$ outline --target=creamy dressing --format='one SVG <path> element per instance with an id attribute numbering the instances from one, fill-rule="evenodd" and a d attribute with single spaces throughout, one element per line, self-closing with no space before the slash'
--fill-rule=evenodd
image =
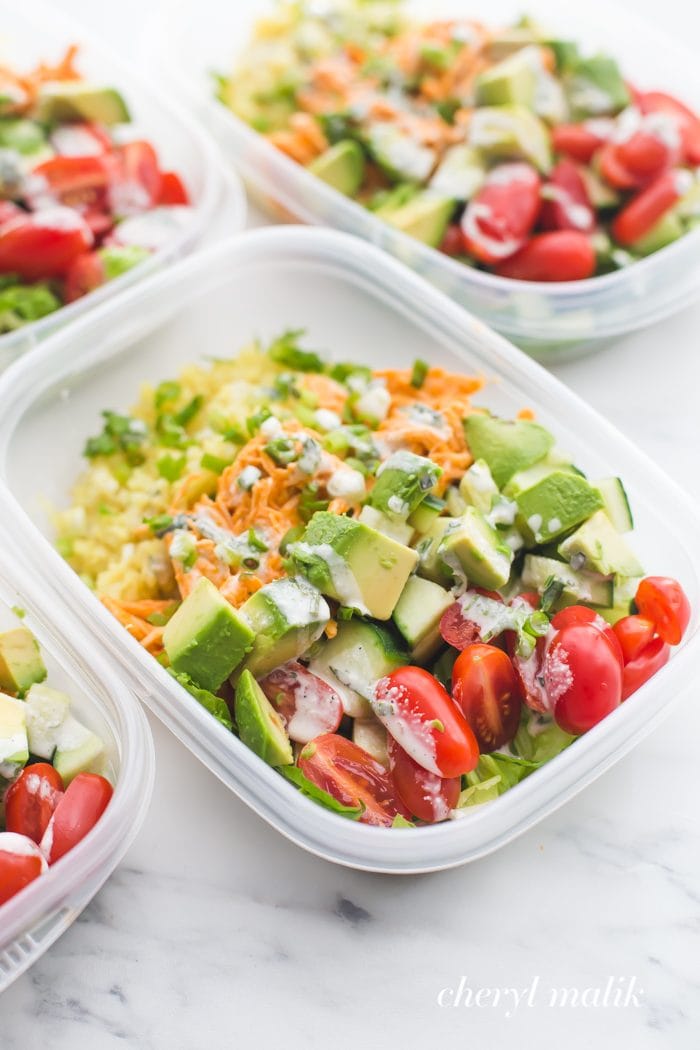
<path id="1" fill-rule="evenodd" d="M 20 856 L 27 856 L 36 857 L 41 860 L 41 874 L 45 873 L 48 869 L 48 865 L 46 859 L 39 846 L 26 836 L 12 832 L 2 832 L 0 835 L 0 852 L 5 852 Z"/>
<path id="2" fill-rule="evenodd" d="M 358 471 L 345 465 L 337 468 L 327 481 L 326 488 L 329 495 L 334 498 L 343 498 L 353 503 L 365 496 L 366 489 L 364 476 Z"/>
<path id="3" fill-rule="evenodd" d="M 342 604 L 356 609 L 364 615 L 371 615 L 365 604 L 356 579 L 344 558 L 329 544 L 312 545 L 301 541 L 292 545 L 292 549 L 306 555 L 316 556 L 324 562 L 328 569 L 333 589 L 338 599 Z"/>
<path id="4" fill-rule="evenodd" d="M 391 404 L 391 396 L 382 381 L 372 381 L 369 386 L 359 397 L 356 403 L 356 408 L 362 416 L 381 422 L 386 418 Z"/>
<path id="5" fill-rule="evenodd" d="M 320 408 L 315 413 L 315 420 L 321 430 L 328 432 L 340 427 L 341 423 L 341 417 L 335 412 L 328 409 Z"/>
<path id="6" fill-rule="evenodd" d="M 411 706 L 410 694 L 401 686 L 390 686 L 388 679 L 384 678 L 376 683 L 371 701 L 372 708 L 376 716 L 399 745 L 423 768 L 439 777 L 441 775 L 436 760 L 436 750 L 432 726 L 422 718 L 420 712 Z"/>
<path id="7" fill-rule="evenodd" d="M 315 474 L 318 470 L 323 460 L 321 446 L 313 438 L 307 437 L 302 442 L 302 451 L 297 461 L 297 468 L 304 474 L 309 476 Z"/>
<path id="8" fill-rule="evenodd" d="M 260 480 L 262 473 L 260 469 L 252 465 L 244 467 L 237 479 L 237 484 L 240 489 L 244 491 L 248 491 Z"/>
<path id="9" fill-rule="evenodd" d="M 306 627 L 330 618 L 330 610 L 327 603 L 318 590 L 302 577 L 288 578 L 284 577 L 269 585 L 268 596 L 290 627 Z"/>

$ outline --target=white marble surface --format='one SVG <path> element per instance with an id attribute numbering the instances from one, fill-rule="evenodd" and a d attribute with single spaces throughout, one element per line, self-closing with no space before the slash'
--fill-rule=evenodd
<path id="1" fill-rule="evenodd" d="M 700 688 L 655 734 L 572 803 L 499 853 L 467 868 L 437 875 L 401 879 L 353 873 L 319 861 L 285 841 L 238 802 L 153 720 L 159 775 L 147 824 L 127 857 L 78 922 L 0 1001 L 1 1050 L 117 1050 L 198 1050 L 205 1047 L 368 1048 L 436 1046 L 498 1048 L 515 1039 L 520 1047 L 632 1047 L 636 1050 L 692 1050 L 700 1041 L 700 832 L 697 749 L 700 727 Z M 700 498 L 698 413 L 700 304 L 655 329 L 626 339 L 604 354 L 556 369 L 561 378 L 606 414 Z M 140 5 L 131 0 L 108 6 L 65 0 L 60 5 L 120 39 Z M 626 1005 L 550 1006 L 550 988 L 604 989 L 609 978 L 633 994 Z M 688 0 L 638 1 L 635 8 L 653 17 L 674 18 L 679 35 L 698 37 L 700 14 Z M 481 992 L 480 1005 L 439 1006 L 440 991 L 457 987 L 462 976 L 470 989 L 531 988 L 515 1009 L 513 994 Z"/>

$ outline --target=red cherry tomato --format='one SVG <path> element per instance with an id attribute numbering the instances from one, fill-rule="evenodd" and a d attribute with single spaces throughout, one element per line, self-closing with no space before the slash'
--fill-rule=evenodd
<path id="1" fill-rule="evenodd" d="M 555 614 L 551 621 L 551 625 L 554 630 L 559 630 L 572 624 L 591 624 L 603 634 L 621 667 L 624 665 L 624 657 L 620 643 L 612 627 L 594 610 L 584 606 L 573 605 L 561 610 Z"/>
<path id="2" fill-rule="evenodd" d="M 86 122 L 65 124 L 57 126 L 51 133 L 50 137 L 53 148 L 59 155 L 66 156 L 81 157 L 106 154 L 112 150 L 113 143 L 108 133 L 100 125 Z"/>
<path id="3" fill-rule="evenodd" d="M 40 842 L 53 813 L 63 794 L 63 782 L 57 771 L 49 763 L 36 763 L 26 767 L 8 789 L 5 798 L 5 820 L 6 830 L 26 836 L 36 843 Z"/>
<path id="4" fill-rule="evenodd" d="M 622 699 L 625 700 L 631 695 L 668 662 L 670 655 L 670 646 L 657 636 L 633 659 L 625 667 L 623 673 Z"/>
<path id="5" fill-rule="evenodd" d="M 562 124 L 552 129 L 552 146 L 555 152 L 563 154 L 581 163 L 588 164 L 597 150 L 606 139 L 584 124 Z"/>
<path id="6" fill-rule="evenodd" d="M 325 734 L 304 745 L 297 764 L 305 776 L 344 805 L 353 806 L 363 805 L 364 809 L 359 822 L 377 826 L 390 826 L 397 815 L 410 816 L 398 798 L 389 774 L 382 765 L 356 744 L 337 734 Z"/>
<path id="7" fill-rule="evenodd" d="M 260 681 L 260 686 L 283 720 L 290 739 L 304 744 L 322 734 L 336 732 L 344 715 L 341 698 L 327 683 L 295 660 L 276 669 Z"/>
<path id="8" fill-rule="evenodd" d="M 439 626 L 440 633 L 443 639 L 447 644 L 460 651 L 480 640 L 479 628 L 477 624 L 465 618 L 462 607 L 457 600 L 442 615 Z"/>
<path id="9" fill-rule="evenodd" d="M 547 230 L 576 230 L 590 233 L 595 227 L 595 212 L 590 202 L 583 178 L 576 164 L 571 160 L 565 158 L 556 164 L 542 190 L 544 201 L 540 215 L 540 226 Z"/>
<path id="10" fill-rule="evenodd" d="M 409 813 L 419 819 L 428 823 L 435 823 L 447 819 L 457 804 L 461 788 L 461 777 L 441 778 L 421 767 L 400 747 L 393 738 L 388 737 L 389 768 L 394 785 L 399 796 Z"/>
<path id="11" fill-rule="evenodd" d="M 0 905 L 5 903 L 26 886 L 48 870 L 46 860 L 37 845 L 28 837 L 15 833 L 5 832 L 0 834 Z"/>
<path id="12" fill-rule="evenodd" d="M 491 645 L 479 643 L 471 646 L 461 653 L 454 665 L 452 681 L 452 695 L 472 729 L 482 752 L 490 752 L 496 750 L 512 740 L 516 733 L 520 722 L 521 697 L 518 679 L 511 661 L 505 652 Z"/>
<path id="13" fill-rule="evenodd" d="M 98 206 L 84 208 L 81 211 L 82 216 L 89 227 L 96 241 L 101 241 L 113 228 L 115 224 L 115 219 L 104 207 Z"/>
<path id="14" fill-rule="evenodd" d="M 188 205 L 190 202 L 188 193 L 181 179 L 175 172 L 168 171 L 161 174 L 161 186 L 158 203 L 162 205 Z"/>
<path id="15" fill-rule="evenodd" d="M 457 224 L 452 224 L 448 226 L 440 246 L 439 250 L 450 256 L 456 256 L 461 255 L 464 251 L 464 241 L 461 226 Z"/>
<path id="16" fill-rule="evenodd" d="M 606 637 L 593 623 L 571 623 L 557 631 L 547 647 L 543 668 L 544 682 L 550 708 L 557 723 L 564 731 L 576 735 L 586 732 L 620 704 L 622 696 L 622 666 Z"/>
<path id="17" fill-rule="evenodd" d="M 78 204 L 91 200 L 97 193 L 107 187 L 110 176 L 110 158 L 96 155 L 80 156 L 65 155 L 54 157 L 38 165 L 34 170 L 34 174 L 46 180 L 52 194 L 62 203 Z"/>
<path id="18" fill-rule="evenodd" d="M 41 842 L 41 848 L 50 865 L 54 863 L 67 853 L 84 838 L 95 825 L 108 805 L 113 793 L 112 785 L 104 777 L 90 773 L 79 773 L 70 783 L 55 809 Z"/>
<path id="19" fill-rule="evenodd" d="M 595 252 L 588 236 L 580 232 L 572 230 L 559 230 L 535 235 L 515 254 L 496 267 L 495 272 L 500 276 L 527 281 L 560 282 L 586 279 L 594 274 L 596 266 Z"/>
<path id="20" fill-rule="evenodd" d="M 675 579 L 664 577 L 647 577 L 640 582 L 635 598 L 635 602 L 640 614 L 654 622 L 658 635 L 671 646 L 679 644 L 690 622 L 691 608 L 687 597 L 680 584 Z"/>
<path id="21" fill-rule="evenodd" d="M 64 298 L 67 303 L 73 302 L 104 284 L 106 279 L 104 267 L 102 260 L 97 252 L 86 252 L 77 257 L 71 264 L 66 274 L 64 288 Z"/>
<path id="22" fill-rule="evenodd" d="M 622 142 L 609 142 L 601 151 L 599 161 L 601 176 L 615 188 L 626 189 L 642 188 L 680 160 L 680 148 L 665 139 L 652 128 L 641 127 Z"/>
<path id="23" fill-rule="evenodd" d="M 461 221 L 465 250 L 484 263 L 494 264 L 514 254 L 524 243 L 535 224 L 540 206 L 540 178 L 535 169 L 526 163 L 501 164 L 490 172 L 481 188 L 467 205 Z"/>
<path id="24" fill-rule="evenodd" d="M 614 625 L 613 630 L 622 650 L 624 662 L 626 665 L 636 659 L 651 642 L 655 633 L 655 626 L 653 621 L 639 615 L 629 615 L 621 619 Z"/>
<path id="25" fill-rule="evenodd" d="M 0 227 L 11 220 L 26 215 L 26 212 L 21 208 L 11 201 L 0 200 Z"/>
<path id="26" fill-rule="evenodd" d="M 688 187 L 685 177 L 690 178 L 689 172 L 673 170 L 661 175 L 640 192 L 617 214 L 611 226 L 612 235 L 621 245 L 630 246 L 650 231 L 663 216 L 667 212 L 681 199 Z"/>
<path id="27" fill-rule="evenodd" d="M 456 777 L 473 770 L 478 762 L 479 750 L 475 736 L 460 710 L 440 683 L 427 671 L 419 667 L 408 666 L 398 669 L 376 683 L 373 709 L 390 734 L 419 765 L 440 777 Z"/>
<path id="28" fill-rule="evenodd" d="M 550 711 L 544 686 L 543 671 L 544 658 L 547 645 L 547 637 L 541 637 L 537 639 L 534 650 L 529 657 L 519 656 L 517 652 L 517 634 L 511 630 L 505 634 L 506 647 L 518 680 L 520 694 L 529 708 L 539 713 Z M 540 595 L 534 592 L 528 592 L 516 597 L 510 604 L 514 605 L 524 602 L 536 610 L 540 605 Z"/>
<path id="29" fill-rule="evenodd" d="M 640 180 L 621 163 L 618 153 L 617 145 L 613 143 L 607 143 L 601 149 L 596 158 L 601 176 L 608 184 L 616 189 L 627 190 L 638 188 L 641 184 Z"/>
<path id="30" fill-rule="evenodd" d="M 34 214 L 23 214 L 0 227 L 0 273 L 16 273 L 28 281 L 59 276 L 65 273 L 74 259 L 92 246 L 93 239 L 91 231 L 79 214 L 70 208 L 56 206 Z"/>
<path id="31" fill-rule="evenodd" d="M 700 117 L 681 102 L 672 96 L 661 92 L 644 92 L 639 95 L 638 104 L 643 113 L 660 113 L 665 114 L 672 118 L 679 130 L 685 161 L 692 166 L 700 164 Z"/>
<path id="32" fill-rule="evenodd" d="M 138 214 L 148 210 L 158 202 L 162 191 L 163 181 L 156 153 L 151 144 L 145 141 L 132 141 L 117 148 L 114 153 L 118 163 L 118 173 L 110 189 L 110 199 L 113 212 L 119 216 Z"/>

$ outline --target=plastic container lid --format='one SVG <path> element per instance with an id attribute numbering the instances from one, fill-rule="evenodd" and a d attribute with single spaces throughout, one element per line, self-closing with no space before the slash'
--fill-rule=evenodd
<path id="1" fill-rule="evenodd" d="M 250 194 L 277 217 L 330 226 L 355 234 L 385 249 L 530 353 L 551 362 L 601 346 L 615 336 L 650 325 L 683 308 L 700 293 L 700 227 L 659 252 L 614 273 L 584 281 L 555 284 L 514 281 L 470 268 L 398 231 L 308 173 L 234 115 L 214 97 L 211 71 L 227 75 L 250 39 L 253 25 L 273 5 L 231 4 L 222 7 L 216 0 L 201 0 L 197 4 L 169 2 L 151 16 L 143 43 L 149 66 L 196 108 L 224 151 L 245 177 Z M 591 52 L 605 49 L 620 60 L 623 70 L 638 87 L 670 91 L 700 111 L 700 87 L 695 56 L 630 12 L 608 3 L 603 18 L 599 9 L 581 4 L 574 7 L 549 0 L 533 0 L 526 5 L 529 15 L 566 39 L 575 39 Z M 520 0 L 496 0 L 466 9 L 460 0 L 412 0 L 405 8 L 424 20 L 453 14 L 483 19 L 488 25 L 505 25 L 523 15 Z"/>
<path id="2" fill-rule="evenodd" d="M 232 172 L 226 173 L 218 150 L 212 141 L 180 107 L 175 107 L 149 83 L 114 57 L 114 51 L 98 42 L 80 25 L 37 0 L 22 0 L 21 5 L 3 0 L 0 4 L 0 24 L 2 28 L 0 59 L 13 66 L 28 68 L 42 59 L 57 58 L 70 43 L 78 43 L 80 47 L 78 62 L 82 73 L 100 83 L 112 83 L 124 94 L 133 116 L 133 129 L 153 142 L 165 167 L 181 173 L 192 197 L 192 213 L 166 245 L 138 266 L 77 301 L 42 319 L 0 336 L 0 370 L 50 333 L 189 251 L 211 223 L 226 183 L 230 194 L 231 233 L 244 227 L 246 206 L 245 196 L 239 179 Z"/>
<path id="3" fill-rule="evenodd" d="M 81 720 L 101 736 L 108 746 L 108 774 L 115 787 L 114 794 L 98 825 L 74 849 L 0 909 L 0 993 L 35 961 L 70 925 L 116 867 L 136 835 L 146 815 L 152 793 L 154 774 L 153 742 L 143 711 L 122 681 L 121 668 L 107 658 L 91 638 L 89 631 L 46 585 L 40 575 L 20 563 L 10 534 L 0 527 L 0 631 L 18 625 L 10 609 L 20 607 L 26 612 L 22 622 L 31 629 L 39 641 L 48 671 L 48 683 L 66 691 L 71 696 L 72 708 Z"/>

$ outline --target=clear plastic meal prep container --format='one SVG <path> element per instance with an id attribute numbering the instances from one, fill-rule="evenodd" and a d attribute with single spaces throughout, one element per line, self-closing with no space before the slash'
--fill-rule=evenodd
<path id="1" fill-rule="evenodd" d="M 256 21 L 273 7 L 270 1 L 241 0 L 224 6 L 216 0 L 171 0 L 150 19 L 144 42 L 147 65 L 198 111 L 228 157 L 242 173 L 252 196 L 278 217 L 331 226 L 355 234 L 386 249 L 524 349 L 548 362 L 590 350 L 623 333 L 650 325 L 687 305 L 700 291 L 700 228 L 630 268 L 590 280 L 557 284 L 513 281 L 472 269 L 398 231 L 326 185 L 277 150 L 215 98 L 212 71 L 226 75 L 234 68 L 236 56 L 245 50 Z M 463 0 L 412 0 L 406 9 L 427 20 L 446 15 L 480 18 L 488 25 L 504 25 L 526 12 L 567 39 L 576 39 L 589 50 L 605 49 L 618 58 L 625 72 L 638 87 L 671 91 L 700 111 L 700 84 L 695 56 L 626 9 L 615 8 L 614 4 L 564 4 L 546 0 L 490 0 L 465 4 Z"/>
<path id="2" fill-rule="evenodd" d="M 39 641 L 48 672 L 47 683 L 68 693 L 74 713 L 106 742 L 107 751 L 107 774 L 116 790 L 100 821 L 84 840 L 54 866 L 0 908 L 0 992 L 29 967 L 68 928 L 118 864 L 140 828 L 148 808 L 153 787 L 154 761 L 152 738 L 142 709 L 128 690 L 117 667 L 93 641 L 83 625 L 49 588 L 33 566 L 33 571 L 19 563 L 13 544 L 6 502 L 0 497 L 4 527 L 0 527 L 0 630 L 8 630 L 20 624 L 12 608 L 25 610 L 22 622 L 31 629 Z"/>
<path id="3" fill-rule="evenodd" d="M 296 843 L 321 856 L 352 867 L 390 873 L 420 872 L 462 864 L 492 851 L 535 823 L 603 772 L 642 737 L 695 680 L 699 652 L 700 566 L 698 511 L 669 479 L 610 425 L 540 367 L 405 267 L 360 240 L 332 231 L 285 226 L 250 232 L 210 249 L 133 288 L 118 301 L 105 304 L 41 346 L 31 360 L 20 360 L 0 381 L 0 497 L 7 500 L 17 545 L 60 598 L 83 619 L 112 662 L 118 661 L 135 692 L 200 760 L 259 815 Z M 527 405 L 592 477 L 623 476 L 637 517 L 636 546 L 648 569 L 681 579 L 696 613 L 686 638 L 668 666 L 612 715 L 549 764 L 493 802 L 469 810 L 461 819 L 412 831 L 380 829 L 348 821 L 307 800 L 197 704 L 117 623 L 51 547 L 50 505 L 62 506 L 84 461 L 81 455 L 86 437 L 100 430 L 102 409 L 126 409 L 136 400 L 140 384 L 176 376 L 183 364 L 235 354 L 255 336 L 267 341 L 284 329 L 307 329 L 306 343 L 332 358 L 385 367 L 402 366 L 418 357 L 447 368 L 481 374 L 492 380 L 473 400 L 509 417 Z"/>
<path id="4" fill-rule="evenodd" d="M 99 43 L 78 24 L 37 0 L 0 0 L 0 61 L 17 68 L 28 68 L 42 59 L 56 60 L 71 42 L 79 45 L 78 67 L 85 77 L 99 84 L 113 85 L 123 94 L 132 114 L 133 123 L 128 125 L 130 138 L 139 135 L 152 141 L 164 166 L 181 174 L 191 195 L 192 213 L 174 231 L 167 244 L 138 266 L 79 300 L 42 319 L 0 336 L 0 369 L 60 326 L 190 250 L 211 223 L 225 185 L 229 187 L 231 233 L 243 227 L 245 219 L 245 197 L 238 177 L 223 168 L 219 152 L 211 140 L 181 107 L 172 106 L 155 87 L 116 59 L 114 49 Z"/>

